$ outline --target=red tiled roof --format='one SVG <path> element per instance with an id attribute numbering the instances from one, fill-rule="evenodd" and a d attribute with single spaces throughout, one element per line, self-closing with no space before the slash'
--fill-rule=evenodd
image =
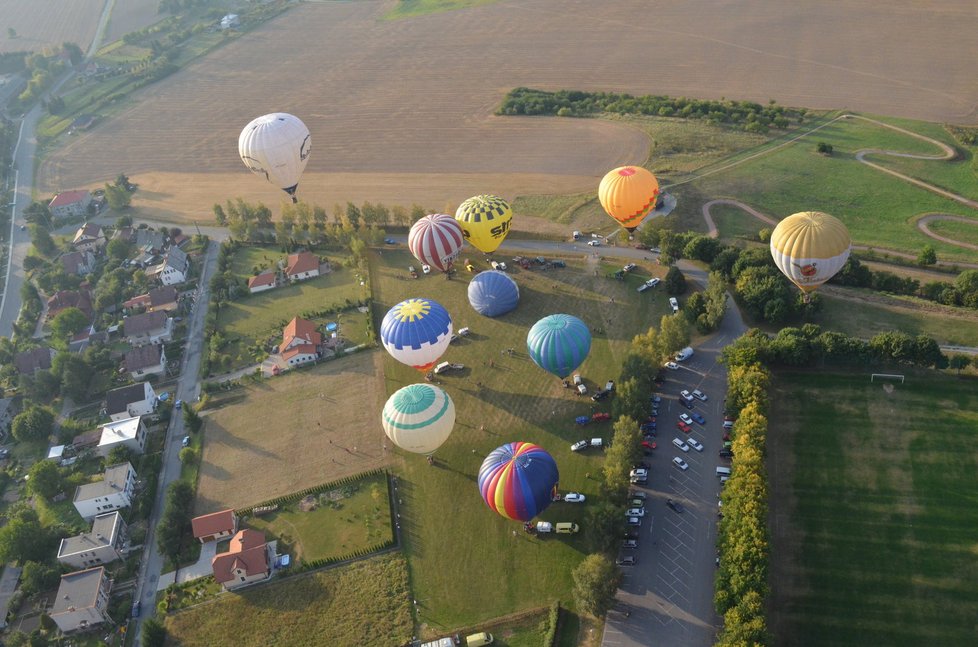
<path id="1" fill-rule="evenodd" d="M 90 193 L 86 190 L 73 190 L 59 193 L 55 197 L 48 205 L 51 208 L 72 204 L 83 200 L 87 198 Z"/>
<path id="2" fill-rule="evenodd" d="M 283 341 L 280 345 L 279 349 L 280 353 L 284 353 L 288 346 L 297 339 L 302 340 L 303 342 L 317 346 L 322 343 L 322 334 L 316 330 L 316 324 L 311 321 L 296 317 L 287 324 L 283 331 Z"/>
<path id="3" fill-rule="evenodd" d="M 267 549 L 264 534 L 254 530 L 247 529 L 239 531 L 231 540 L 229 552 L 216 555 L 212 560 L 212 567 L 215 579 L 219 583 L 225 583 L 235 579 L 234 570 L 239 568 L 244 571 L 246 576 L 251 576 L 268 571 L 269 567 Z"/>
<path id="4" fill-rule="evenodd" d="M 192 528 L 194 537 L 198 539 L 202 537 L 218 534 L 224 532 L 232 532 L 235 528 L 235 516 L 233 510 L 228 509 L 221 511 L 196 517 L 192 519 Z"/>
<path id="5" fill-rule="evenodd" d="M 75 307 L 82 311 L 90 320 L 93 315 L 93 311 L 90 294 L 85 290 L 79 289 L 78 291 L 70 290 L 63 290 L 58 292 L 48 299 L 48 318 L 52 319 L 63 310 L 71 307 Z"/>
<path id="6" fill-rule="evenodd" d="M 268 270 L 261 273 L 256 276 L 252 277 L 248 280 L 248 285 L 249 289 L 256 287 L 260 287 L 268 285 L 274 285 L 275 281 L 275 271 Z"/>
<path id="7" fill-rule="evenodd" d="M 125 308 L 129 308 L 146 307 L 151 303 L 150 298 L 148 294 L 144 294 L 135 297 L 129 300 L 124 302 L 123 305 Z"/>
<path id="8" fill-rule="evenodd" d="M 282 358 L 287 361 L 298 355 L 307 354 L 315 355 L 317 352 L 316 346 L 309 344 L 303 344 L 301 345 L 295 346 L 281 353 Z"/>
<path id="9" fill-rule="evenodd" d="M 319 266 L 319 261 L 318 256 L 310 252 L 301 252 L 297 254 L 292 254 L 287 257 L 287 265 L 286 274 L 290 276 L 297 274 L 314 270 L 318 270 Z"/>

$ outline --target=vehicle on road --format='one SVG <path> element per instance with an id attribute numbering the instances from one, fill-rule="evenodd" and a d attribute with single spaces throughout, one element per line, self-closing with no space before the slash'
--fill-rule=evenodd
<path id="1" fill-rule="evenodd" d="M 664 364 L 665 367 L 672 370 L 678 370 L 679 366 L 676 362 L 670 361 Z"/>
<path id="2" fill-rule="evenodd" d="M 692 424 L 693 421 L 689 414 L 683 413 L 679 415 L 679 419 L 683 422 L 687 424 Z"/>
<path id="3" fill-rule="evenodd" d="M 189 446 L 191 441 L 191 436 L 187 435 L 182 438 L 182 439 L 181 443 L 182 447 L 187 447 Z"/>
<path id="4" fill-rule="evenodd" d="M 686 471 L 689 466 L 682 458 L 678 457 L 673 457 L 672 462 L 675 466 L 681 470 Z"/>
<path id="5" fill-rule="evenodd" d="M 174 408 L 177 410 L 182 410 L 183 402 L 179 399 L 175 401 Z"/>
<path id="6" fill-rule="evenodd" d="M 706 422 L 703 416 L 697 412 L 693 412 L 690 416 L 694 421 L 701 425 L 705 425 Z"/>
<path id="7" fill-rule="evenodd" d="M 672 440 L 672 444 L 684 452 L 689 452 L 689 447 L 681 438 L 676 437 Z"/>
<path id="8" fill-rule="evenodd" d="M 678 428 L 685 433 L 691 433 L 692 427 L 688 424 L 680 420 L 677 424 Z"/>
<path id="9" fill-rule="evenodd" d="M 583 503 L 586 499 L 585 495 L 578 493 L 571 492 L 564 495 L 563 500 L 569 503 Z"/>
<path id="10" fill-rule="evenodd" d="M 596 239 L 587 242 L 587 246 L 597 247 L 601 245 L 601 241 Z"/>
<path id="11" fill-rule="evenodd" d="M 704 393 L 698 389 L 692 390 L 692 396 L 702 401 L 708 401 L 708 396 Z"/>
<path id="12" fill-rule="evenodd" d="M 704 450 L 704 446 L 698 441 L 691 437 L 686 440 L 687 444 L 698 452 L 702 452 Z"/>
<path id="13" fill-rule="evenodd" d="M 141 600 L 137 600 L 132 604 L 131 615 L 132 618 L 139 618 L 141 613 Z"/>
<path id="14" fill-rule="evenodd" d="M 667 499 L 667 506 L 674 511 L 678 513 L 683 513 L 685 509 L 680 503 L 675 501 L 671 499 Z"/>
<path id="15" fill-rule="evenodd" d="M 396 245 L 397 241 L 392 238 L 384 238 L 384 243 L 388 245 Z"/>

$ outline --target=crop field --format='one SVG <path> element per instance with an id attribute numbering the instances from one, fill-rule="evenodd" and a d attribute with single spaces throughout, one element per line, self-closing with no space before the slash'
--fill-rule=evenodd
<path id="1" fill-rule="evenodd" d="M 72 0 L 68 2 L 61 0 L 0 0 L 0 14 L 3 18 L 3 31 L 0 35 L 0 52 L 21 51 L 38 52 L 59 47 L 66 41 L 77 43 L 85 52 L 94 36 L 103 5 L 103 0 Z M 16 36 L 12 39 L 7 29 L 14 29 Z M 148 0 L 135 0 L 142 3 Z"/>
<path id="2" fill-rule="evenodd" d="M 312 129 L 314 151 L 299 193 L 307 200 L 327 205 L 344 200 L 442 206 L 485 191 L 504 195 L 579 193 L 592 190 L 601 174 L 615 165 L 647 159 L 649 139 L 635 127 L 593 119 L 500 118 L 491 114 L 506 91 L 519 85 L 719 98 L 726 97 L 830 109 L 840 107 L 937 120 L 972 120 L 978 85 L 966 57 L 960 56 L 978 37 L 959 16 L 971 7 L 965 0 L 893 12 L 889 2 L 824 6 L 815 11 L 803 4 L 771 11 L 772 0 L 725 5 L 682 3 L 663 8 L 634 0 L 608 5 L 579 0 L 533 0 L 523 3 L 492 3 L 401 20 L 382 20 L 388 2 L 312 3 L 297 7 L 167 79 L 137 94 L 130 109 L 55 150 L 40 168 L 42 189 L 92 185 L 113 177 L 122 169 L 155 194 L 156 202 L 136 205 L 149 216 L 180 220 L 204 217 L 212 204 L 233 196 L 269 200 L 275 191 L 244 171 L 233 146 L 241 126 L 256 115 L 281 108 L 301 116 Z M 900 46 L 882 58 L 876 44 L 862 35 L 882 25 Z M 824 39 L 799 38 L 801 32 L 829 34 Z M 956 42 L 957 48 L 934 48 L 929 42 Z"/>
<path id="3" fill-rule="evenodd" d="M 242 401 L 207 413 L 195 511 L 200 515 L 229 507 L 239 508 L 257 504 L 272 498 L 383 466 L 388 462 L 379 421 L 379 413 L 386 398 L 379 376 L 383 365 L 382 351 L 374 350 L 353 354 L 246 387 Z"/>
<path id="4" fill-rule="evenodd" d="M 234 636 L 234 643 L 243 647 L 264 647 L 268 645 L 354 645 L 366 647 L 387 647 L 404 644 L 412 635 L 407 569 L 401 555 L 386 555 L 347 566 L 294 577 L 222 596 L 214 602 L 167 616 L 165 623 L 169 636 L 168 643 L 189 647 L 209 647 L 227 643 L 228 636 Z"/>
<path id="5" fill-rule="evenodd" d="M 421 611 L 425 635 L 498 617 L 516 610 L 544 606 L 557 597 L 569 605 L 570 571 L 589 551 L 588 507 L 556 502 L 541 515 L 544 520 L 579 522 L 581 534 L 536 538 L 524 533 L 519 523 L 503 519 L 485 507 L 476 485 L 477 472 L 487 453 L 512 440 L 535 442 L 551 453 L 559 465 L 561 491 L 582 491 L 590 500 L 598 497 L 599 480 L 586 478 L 588 472 L 597 474 L 602 462 L 598 452 L 574 454 L 569 444 L 586 436 L 611 436 L 611 423 L 595 423 L 583 428 L 574 423 L 575 416 L 610 410 L 609 401 L 598 403 L 573 395 L 558 379 L 535 366 L 526 353 L 526 335 L 530 326 L 542 316 L 562 311 L 582 318 L 594 334 L 590 355 L 579 370 L 591 393 L 618 376 L 620 362 L 633 335 L 655 325 L 668 308 L 665 294 L 654 290 L 639 294 L 635 288 L 653 272 L 661 277 L 665 269 L 648 263 L 622 283 L 606 276 L 617 267 L 583 255 L 568 259 L 567 268 L 511 271 L 520 288 L 520 305 L 514 311 L 495 319 L 481 317 L 467 304 L 467 272 L 461 271 L 452 282 L 434 274 L 414 280 L 404 278 L 412 257 L 405 251 L 386 250 L 371 262 L 377 321 L 391 306 L 410 296 L 431 297 L 449 309 L 456 328 L 471 327 L 471 334 L 450 346 L 443 359 L 465 365 L 464 370 L 436 377 L 455 403 L 458 418 L 452 435 L 436 453 L 436 466 L 429 466 L 422 456 L 397 453 L 393 468 L 398 477 L 402 532 L 416 598 L 427 601 Z M 418 372 L 384 357 L 384 373 L 388 393 L 422 379 Z M 370 425 L 379 412 L 364 413 Z M 481 258 L 472 256 L 477 267 L 486 268 Z"/>
<path id="6" fill-rule="evenodd" d="M 974 439 L 978 429 L 978 390 L 973 379 L 959 379 L 930 372 L 907 375 L 906 383 L 871 383 L 868 369 L 846 375 L 815 373 L 777 375 L 775 380 L 767 461 L 771 477 L 772 545 L 770 623 L 777 645 L 967 645 L 974 641 L 978 567 L 974 554 L 978 520 L 974 483 L 978 460 Z"/>

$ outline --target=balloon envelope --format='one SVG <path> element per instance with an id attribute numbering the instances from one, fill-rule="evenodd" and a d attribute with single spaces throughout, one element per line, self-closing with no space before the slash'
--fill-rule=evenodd
<path id="1" fill-rule="evenodd" d="M 508 233 L 512 216 L 512 211 L 510 205 L 500 197 L 492 195 L 479 195 L 468 199 L 458 207 L 455 218 L 459 223 L 468 242 L 484 253 L 490 253 L 496 250 L 503 241 Z"/>
<path id="2" fill-rule="evenodd" d="M 600 182 L 598 193 L 599 201 L 608 215 L 617 221 L 628 231 L 634 231 L 655 207 L 659 191 L 658 182 L 654 175 L 645 168 L 634 166 L 624 166 L 609 171 Z"/>
<path id="3" fill-rule="evenodd" d="M 451 433 L 455 424 L 456 414 L 453 402 L 446 392 L 436 386 L 425 384 L 414 384 L 405 387 L 392 394 L 385 405 L 382 415 L 382 424 L 385 432 L 394 444 L 407 451 L 415 453 L 430 454 L 445 442 Z"/>
<path id="4" fill-rule="evenodd" d="M 428 371 L 435 365 L 450 343 L 453 329 L 451 319 L 445 308 L 433 300 L 418 298 L 412 298 L 401 302 L 390 309 L 383 319 L 380 331 L 381 342 L 393 358 L 401 362 L 422 371 Z"/>
<path id="5" fill-rule="evenodd" d="M 502 315 L 512 310 L 517 306 L 519 299 L 519 289 L 515 281 L 504 272 L 493 270 L 481 272 L 472 279 L 468 287 L 468 299 L 470 304 L 479 314 L 489 317 L 494 317 Z"/>
<path id="6" fill-rule="evenodd" d="M 273 113 L 256 118 L 248 123 L 239 135 L 239 154 L 244 164 L 255 173 L 263 176 L 270 182 L 287 192 L 295 200 L 295 192 L 300 178 L 306 166 L 311 147 L 311 139 L 309 131 L 301 120 L 289 113 Z"/>
<path id="7" fill-rule="evenodd" d="M 806 293 L 813 291 L 837 273 L 844 265 L 850 254 L 851 240 L 848 230 L 842 222 L 833 216 L 819 212 L 800 212 L 783 219 L 773 230 L 770 241 L 770 250 L 775 263 L 785 276 Z"/>
<path id="8" fill-rule="evenodd" d="M 512 442 L 504 445 L 491 452 L 484 461 L 479 471 L 478 482 L 481 495 L 488 506 L 503 517 L 514 520 L 528 521 L 544 511 L 552 501 L 552 493 L 559 480 L 558 468 L 551 455 L 539 446 L 524 442 Z"/>
<path id="9" fill-rule="evenodd" d="M 408 238 L 408 245 L 411 252 L 421 263 L 427 264 L 442 271 L 447 271 L 452 263 L 457 257 L 462 246 L 464 237 L 461 227 L 457 221 L 451 216 L 442 214 L 434 214 L 425 216 L 414 223 L 410 230 Z"/>
<path id="10" fill-rule="evenodd" d="M 589 353 L 591 342 L 591 335 L 586 325 L 578 318 L 565 314 L 555 314 L 543 318 L 534 324 L 528 333 L 527 346 L 531 359 L 541 368 L 563 379 L 569 375 L 582 363 Z"/>

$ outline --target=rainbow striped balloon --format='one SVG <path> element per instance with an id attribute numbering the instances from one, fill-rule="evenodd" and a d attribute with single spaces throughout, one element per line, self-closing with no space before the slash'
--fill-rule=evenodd
<path id="1" fill-rule="evenodd" d="M 488 506 L 499 515 L 512 520 L 528 521 L 543 512 L 550 504 L 553 492 L 559 480 L 559 472 L 555 461 L 549 453 L 535 444 L 524 442 L 511 442 L 499 447 L 489 454 L 481 466 L 478 477 L 480 493 Z"/>

